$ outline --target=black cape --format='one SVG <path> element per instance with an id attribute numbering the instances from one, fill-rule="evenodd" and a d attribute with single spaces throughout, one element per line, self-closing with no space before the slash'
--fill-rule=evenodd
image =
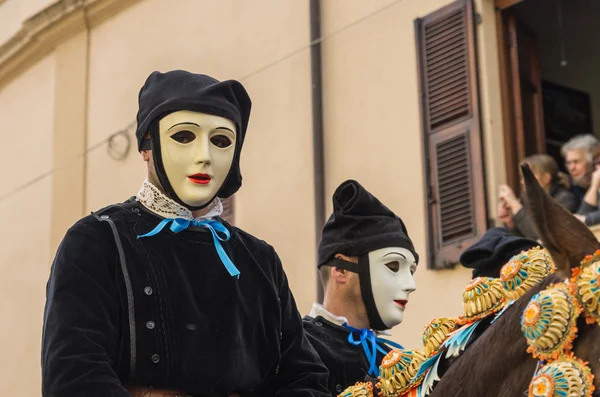
<path id="1" fill-rule="evenodd" d="M 304 328 L 310 342 L 329 371 L 329 378 L 328 387 L 332 395 L 338 395 L 346 388 L 353 385 L 357 382 L 377 382 L 377 379 L 368 374 L 370 364 L 361 345 L 355 346 L 347 342 L 350 331 L 319 316 L 315 318 L 306 315 L 303 319 Z M 378 351 L 376 361 L 378 368 L 384 355 Z M 384 350 L 392 350 L 387 346 L 383 345 Z"/>
<path id="2" fill-rule="evenodd" d="M 210 232 L 206 229 L 186 230 L 176 234 L 166 228 L 154 237 L 136 239 L 154 228 L 162 220 L 132 199 L 125 203 L 108 207 L 77 222 L 67 233 L 58 250 L 47 287 L 42 347 L 42 394 L 46 397 L 131 397 L 121 383 L 184 391 L 194 396 L 227 396 L 232 392 L 261 396 L 327 396 L 327 371 L 303 334 L 302 322 L 280 261 L 272 247 L 241 230 L 224 223 L 231 233 L 231 239 L 222 245 L 241 273 L 239 280 L 230 276 L 217 255 Z M 113 223 L 122 243 L 122 251 L 118 249 L 109 218 Z M 126 268 L 124 273 L 121 258 L 125 258 Z"/>

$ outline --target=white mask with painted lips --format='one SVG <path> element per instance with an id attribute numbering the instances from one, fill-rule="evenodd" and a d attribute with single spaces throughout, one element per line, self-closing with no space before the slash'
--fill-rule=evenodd
<path id="1" fill-rule="evenodd" d="M 159 135 L 162 161 L 165 174 L 174 192 L 183 203 L 192 207 L 199 207 L 204 206 L 214 199 L 226 180 L 230 170 L 235 154 L 236 126 L 233 121 L 218 116 L 192 111 L 183 110 L 170 113 L 159 121 Z"/>
<path id="2" fill-rule="evenodd" d="M 410 295 L 416 288 L 415 280 L 413 276 L 417 266 L 415 258 L 412 252 L 406 248 L 394 247 L 390 247 L 372 251 L 368 253 L 371 286 L 375 305 L 381 319 L 389 329 L 401 323 L 403 319 L 403 314 Z"/>

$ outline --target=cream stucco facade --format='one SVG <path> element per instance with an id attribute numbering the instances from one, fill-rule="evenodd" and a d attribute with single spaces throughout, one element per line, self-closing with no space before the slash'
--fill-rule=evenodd
<path id="1" fill-rule="evenodd" d="M 301 313 L 307 313 L 317 293 L 314 201 L 309 16 L 309 1 L 166 0 L 5 0 L 0 2 L 0 114 L 5 142 L 0 148 L 0 220 L 0 266 L 3 276 L 0 282 L 0 338 L 5 359 L 0 362 L 0 393 L 17 397 L 40 396 L 40 347 L 45 285 L 56 248 L 69 225 L 89 212 L 134 195 L 145 176 L 145 166 L 133 143 L 126 158 L 117 161 L 109 155 L 106 139 L 124 128 L 132 135 L 138 91 L 150 71 L 180 68 L 243 81 L 253 99 L 253 110 L 242 160 L 244 183 L 235 200 L 236 225 L 271 243 L 281 256 Z M 450 0 L 322 0 L 323 99 L 326 212 L 331 212 L 331 194 L 347 178 L 357 179 L 404 219 L 419 252 L 425 257 L 427 224 L 426 220 L 414 20 L 447 4 Z M 496 32 L 493 0 L 476 0 L 476 8 L 483 20 L 477 27 L 479 73 L 487 189 L 490 193 L 505 179 Z M 423 326 L 433 317 L 460 313 L 462 289 L 471 276 L 465 268 L 433 272 L 422 262 L 416 275 L 418 289 L 411 297 L 403 324 L 395 329 L 393 338 L 408 347 L 418 347 Z M 495 208 L 494 194 L 488 196 L 488 208 Z"/>

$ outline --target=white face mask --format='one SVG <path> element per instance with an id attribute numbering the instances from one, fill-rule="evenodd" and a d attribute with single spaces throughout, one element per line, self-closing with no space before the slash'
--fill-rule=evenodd
<path id="1" fill-rule="evenodd" d="M 371 287 L 376 308 L 384 324 L 389 328 L 391 328 L 401 323 L 403 319 L 403 314 L 409 298 L 410 293 L 417 289 L 413 276 L 417 266 L 414 255 L 408 249 L 396 247 L 391 247 L 371 251 L 368 255 L 369 259 Z"/>
<path id="2" fill-rule="evenodd" d="M 191 111 L 182 110 L 170 114 L 159 120 L 159 133 L 161 153 L 164 171 L 172 188 L 182 202 L 192 207 L 198 207 L 203 206 L 213 200 L 228 176 L 235 155 L 236 126 L 234 122 L 218 116 Z"/>

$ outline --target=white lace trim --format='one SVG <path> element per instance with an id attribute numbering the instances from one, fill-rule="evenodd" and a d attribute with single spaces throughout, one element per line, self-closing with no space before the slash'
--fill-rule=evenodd
<path id="1" fill-rule="evenodd" d="M 349 324 L 347 318 L 342 316 L 338 316 L 330 312 L 326 309 L 320 304 L 315 302 L 312 307 L 309 316 L 313 318 L 320 316 L 330 322 L 339 326 L 343 326 L 345 324 Z M 374 333 L 379 336 L 392 336 L 391 330 L 387 330 L 377 331 L 374 330 Z"/>
<path id="2" fill-rule="evenodd" d="M 165 218 L 182 218 L 188 220 L 210 219 L 221 215 L 223 211 L 223 206 L 221 200 L 217 197 L 210 203 L 206 214 L 196 218 L 193 217 L 192 211 L 169 198 L 146 178 L 137 194 L 136 200 L 153 213 Z"/>

